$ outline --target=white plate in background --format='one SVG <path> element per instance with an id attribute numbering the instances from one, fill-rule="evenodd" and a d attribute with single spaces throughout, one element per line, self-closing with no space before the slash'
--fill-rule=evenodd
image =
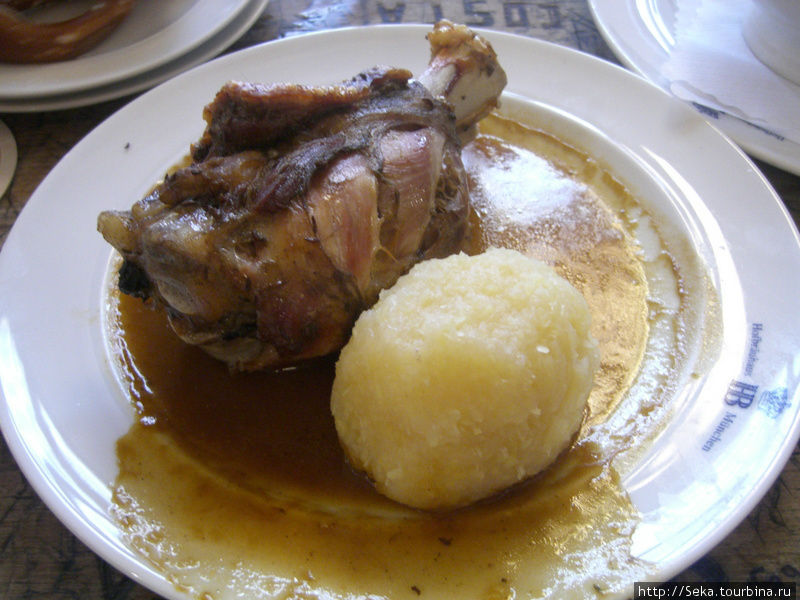
<path id="1" fill-rule="evenodd" d="M 8 99 L 0 97 L 0 112 L 39 112 L 74 108 L 111 100 L 148 89 L 173 77 L 216 56 L 240 38 L 257 20 L 268 4 L 268 0 L 249 0 L 246 7 L 231 21 L 213 37 L 207 40 L 194 49 L 170 62 L 130 78 L 112 83 L 70 93 L 32 98 Z"/>
<path id="2" fill-rule="evenodd" d="M 675 44 L 674 33 L 676 7 L 675 0 L 588 0 L 597 27 L 618 58 L 627 66 L 666 90 L 669 83 L 661 73 L 661 68 Z M 753 156 L 796 175 L 800 175 L 800 144 L 782 138 L 757 126 L 722 112 L 697 107 L 702 114 Z"/>

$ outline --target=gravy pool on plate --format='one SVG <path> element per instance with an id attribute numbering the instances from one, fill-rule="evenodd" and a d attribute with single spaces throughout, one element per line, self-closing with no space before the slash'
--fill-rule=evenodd
<path id="1" fill-rule="evenodd" d="M 113 511 L 126 539 L 178 588 L 197 598 L 287 598 L 535 598 L 555 594 L 560 598 L 602 596 L 646 575 L 649 567 L 630 556 L 630 540 L 638 519 L 610 457 L 643 445 L 662 425 L 671 391 L 669 372 L 686 360 L 687 277 L 632 194 L 593 158 L 551 135 L 494 114 L 482 122 L 481 135 L 463 151 L 473 189 L 473 233 L 465 250 L 476 254 L 489 246 L 511 247 L 548 262 L 584 294 L 593 315 L 593 333 L 600 343 L 602 361 L 589 402 L 589 414 L 575 444 L 545 473 L 490 500 L 450 513 L 419 512 L 390 502 L 349 469 L 340 448 L 328 406 L 334 361 L 325 359 L 309 367 L 275 373 L 230 374 L 225 366 L 174 337 L 161 314 L 109 289 L 109 336 L 120 380 L 137 408 L 138 420 L 118 443 L 119 474 L 115 483 Z M 660 252 L 643 253 L 638 239 L 644 235 L 661 245 Z M 640 378 L 650 381 L 645 393 L 635 392 Z"/>

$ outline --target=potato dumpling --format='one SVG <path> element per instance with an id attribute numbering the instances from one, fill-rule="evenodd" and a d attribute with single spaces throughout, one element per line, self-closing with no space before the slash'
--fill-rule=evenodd
<path id="1" fill-rule="evenodd" d="M 536 474 L 550 464 L 570 444 L 581 423 L 599 359 L 596 340 L 590 335 L 590 310 L 581 294 L 546 264 L 509 249 L 491 249 L 475 257 L 462 254 L 420 263 L 380 296 L 378 303 L 359 317 L 337 363 L 331 406 L 339 439 L 352 465 L 368 475 L 379 492 L 401 503 L 422 509 L 448 509 L 475 502 Z"/>

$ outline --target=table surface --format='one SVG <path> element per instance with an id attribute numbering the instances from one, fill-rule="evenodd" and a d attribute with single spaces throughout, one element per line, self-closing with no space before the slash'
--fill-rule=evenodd
<path id="1" fill-rule="evenodd" d="M 471 25 L 514 32 L 572 47 L 613 62 L 618 61 L 597 30 L 586 0 L 537 1 L 531 0 L 361 0 L 336 4 L 328 0 L 272 0 L 256 24 L 226 52 L 238 50 L 261 42 L 320 29 L 379 23 L 431 22 L 439 16 Z M 37 497 L 18 468 L 4 441 L 0 441 L 0 599 L 29 599 L 136 600 L 157 598 L 154 594 L 112 568 L 77 540 L 52 514 Z M 800 581 L 800 450 L 796 447 L 781 475 L 746 519 L 719 545 L 675 579 L 697 581 Z M 30 114 L 0 114 L 16 138 L 19 158 L 14 180 L 0 200 L 0 246 L 29 197 L 62 156 L 102 121 L 134 98 L 130 97 L 78 109 Z M 787 206 L 796 224 L 800 224 L 800 178 L 759 161 L 755 161 Z"/>

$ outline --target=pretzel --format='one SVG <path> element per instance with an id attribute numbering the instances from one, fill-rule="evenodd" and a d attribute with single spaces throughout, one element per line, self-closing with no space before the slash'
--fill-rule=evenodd
<path id="1" fill-rule="evenodd" d="M 84 53 L 98 44 L 116 29 L 132 8 L 137 0 L 101 0 L 92 3 L 87 11 L 75 17 L 57 23 L 35 23 L 20 11 L 48 2 L 45 0 L 0 0 L 0 61 L 18 63 L 35 63 L 52 62 L 70 59 Z"/>

